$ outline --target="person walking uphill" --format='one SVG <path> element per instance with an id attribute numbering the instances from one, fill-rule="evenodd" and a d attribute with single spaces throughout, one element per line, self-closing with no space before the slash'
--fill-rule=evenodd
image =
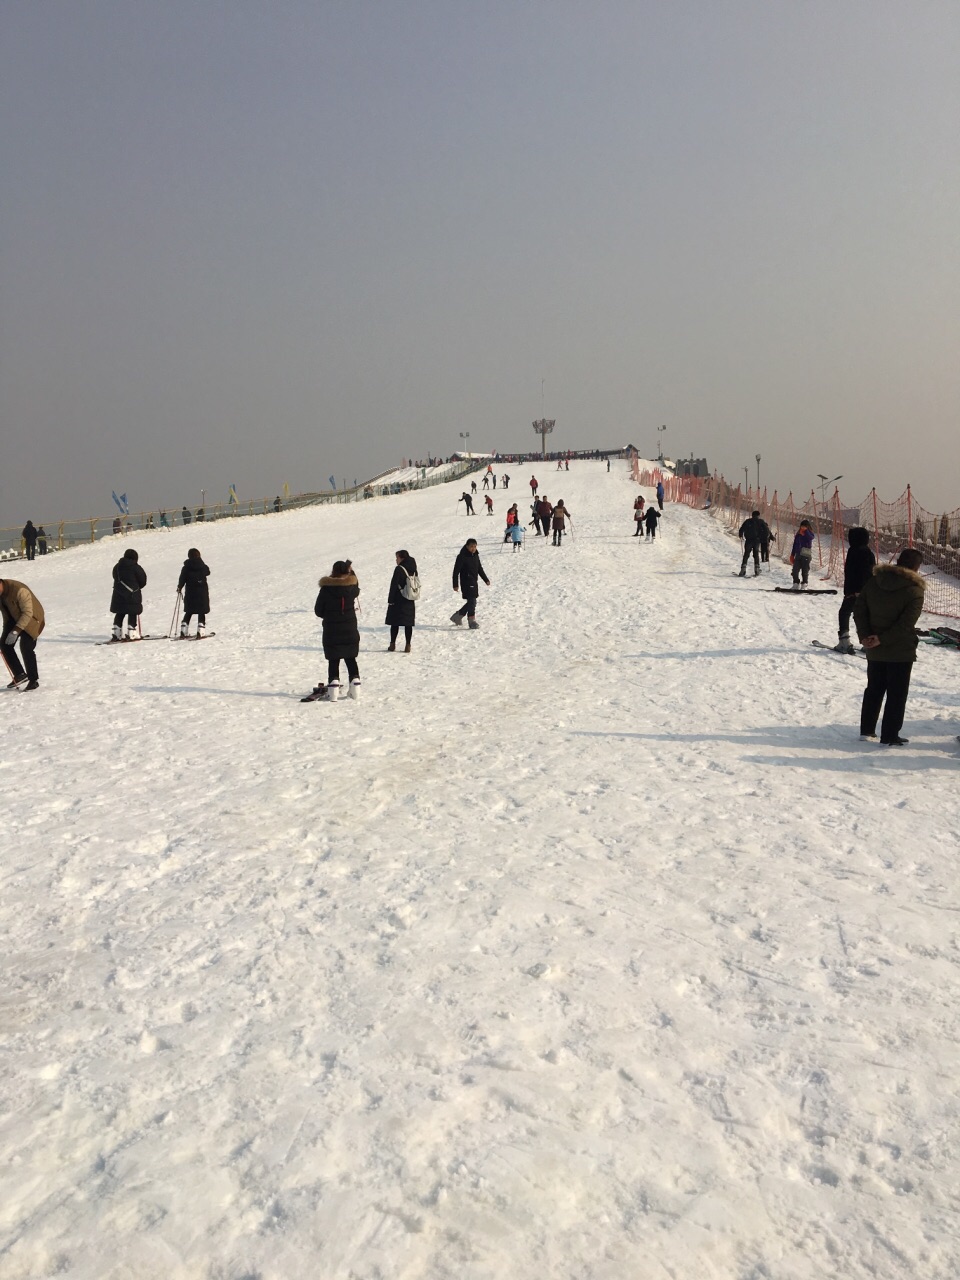
<path id="1" fill-rule="evenodd" d="M 356 614 L 356 604 L 359 594 L 358 580 L 352 569 L 351 561 L 336 561 L 332 567 L 331 574 L 319 580 L 319 591 L 315 604 L 315 615 L 322 619 L 322 641 L 324 655 L 328 663 L 327 701 L 337 701 L 340 695 L 340 661 L 345 661 L 349 682 L 349 696 L 357 701 L 360 691 L 360 678 L 357 660 L 360 640 Z"/>
<path id="2" fill-rule="evenodd" d="M 754 576 L 760 576 L 760 561 L 764 522 L 761 520 L 759 510 L 754 510 L 749 518 L 743 522 L 739 529 L 738 533 L 743 542 L 743 553 L 739 576 L 745 577 L 748 560 L 752 554 L 754 562 Z"/>
<path id="3" fill-rule="evenodd" d="M 662 518 L 659 510 L 651 504 L 648 504 L 644 518 L 646 529 L 646 540 L 655 540 L 658 522 Z"/>
<path id="4" fill-rule="evenodd" d="M 184 639 L 188 638 L 189 625 L 195 613 L 197 616 L 197 638 L 201 638 L 205 635 L 206 616 L 210 608 L 208 579 L 210 572 L 209 567 L 203 562 L 200 551 L 196 548 L 190 548 L 181 570 L 178 583 L 178 590 L 184 593 L 183 605 L 184 611 L 179 638 Z"/>
<path id="5" fill-rule="evenodd" d="M 570 519 L 572 525 L 572 519 L 571 514 L 564 504 L 564 502 L 561 498 L 553 509 L 552 516 L 553 542 L 553 546 L 560 546 L 566 529 L 566 520 Z"/>
<path id="6" fill-rule="evenodd" d="M 838 621 L 838 643 L 835 650 L 842 653 L 855 654 L 855 649 L 850 640 L 849 625 L 857 597 L 872 574 L 876 560 L 873 552 L 869 546 L 870 533 L 866 528 L 854 527 L 848 531 L 848 540 L 850 547 L 845 560 L 842 602 L 840 606 Z"/>
<path id="7" fill-rule="evenodd" d="M 453 570 L 452 582 L 454 591 L 459 590 L 465 602 L 464 606 L 452 614 L 450 620 L 457 626 L 461 626 L 465 615 L 471 629 L 477 629 L 479 625 L 475 617 L 476 605 L 479 593 L 479 582 L 481 578 L 489 587 L 490 581 L 482 567 L 475 539 L 468 539 L 458 554 Z"/>
<path id="8" fill-rule="evenodd" d="M 142 612 L 142 588 L 146 585 L 147 575 L 138 562 L 138 553 L 129 548 L 113 569 L 113 589 L 110 604 L 110 610 L 114 616 L 111 640 L 115 642 L 123 640 L 135 640 L 139 638 L 139 617 Z M 127 636 L 123 636 L 122 625 L 126 617 L 128 626 Z"/>
<path id="9" fill-rule="evenodd" d="M 900 736 L 918 642 L 914 629 L 923 609 L 925 583 L 918 571 L 922 562 L 922 552 L 911 547 L 900 552 L 896 565 L 877 565 L 856 598 L 853 613 L 857 631 L 867 656 L 867 686 L 863 695 L 860 724 L 861 737 L 874 738 L 881 707 L 885 701 L 880 729 L 880 743 L 886 746 L 904 746 L 909 741 Z"/>
<path id="10" fill-rule="evenodd" d="M 11 579 L 0 579 L 0 619 L 3 623 L 0 638 L 0 649 L 11 677 L 7 689 L 24 688 L 32 691 L 39 687 L 38 671 L 35 650 L 37 641 L 45 626 L 44 610 L 30 589 L 24 583 Z M 22 665 L 14 646 L 19 642 Z"/>
<path id="11" fill-rule="evenodd" d="M 804 519 L 800 523 L 797 533 L 794 538 L 790 559 L 790 563 L 793 567 L 792 572 L 793 590 L 797 591 L 801 590 L 801 576 L 803 586 L 807 586 L 812 556 L 812 546 L 814 539 L 813 531 L 808 521 Z"/>
<path id="12" fill-rule="evenodd" d="M 38 534 L 36 529 L 31 520 L 28 519 L 22 531 L 21 536 L 25 545 L 26 559 L 31 562 L 35 557 Z"/>
<path id="13" fill-rule="evenodd" d="M 385 622 L 390 628 L 388 651 L 395 652 L 400 627 L 404 627 L 405 641 L 404 653 L 411 653 L 412 632 L 416 622 L 416 595 L 411 592 L 419 593 L 419 580 L 416 562 L 406 549 L 395 552 L 396 565 L 390 584 Z"/>

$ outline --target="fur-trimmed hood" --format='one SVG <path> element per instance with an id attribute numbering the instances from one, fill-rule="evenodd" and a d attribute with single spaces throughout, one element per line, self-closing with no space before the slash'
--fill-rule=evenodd
<path id="1" fill-rule="evenodd" d="M 918 588 L 921 592 L 925 591 L 925 579 L 917 572 L 902 566 L 890 564 L 878 564 L 874 567 L 872 578 L 878 589 L 888 592 L 902 591 L 907 584 Z"/>
<path id="2" fill-rule="evenodd" d="M 351 572 L 344 575 L 334 576 L 327 576 L 321 577 L 318 584 L 320 588 L 327 587 L 345 587 L 358 586 L 358 580 L 355 574 Z"/>

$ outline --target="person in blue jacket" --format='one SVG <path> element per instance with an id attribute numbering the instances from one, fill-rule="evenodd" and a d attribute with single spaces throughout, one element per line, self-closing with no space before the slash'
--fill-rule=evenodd
<path id="1" fill-rule="evenodd" d="M 665 492 L 662 480 L 657 482 L 656 491 L 656 495 L 658 506 L 661 511 L 663 510 Z"/>
<path id="2" fill-rule="evenodd" d="M 797 591 L 801 590 L 801 578 L 803 587 L 807 587 L 812 556 L 812 546 L 814 539 L 814 534 L 808 520 L 802 519 L 794 539 L 790 559 L 792 566 L 793 589 Z"/>

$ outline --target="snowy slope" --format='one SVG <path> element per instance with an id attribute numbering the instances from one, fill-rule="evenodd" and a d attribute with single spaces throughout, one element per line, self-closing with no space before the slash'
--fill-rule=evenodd
<path id="1" fill-rule="evenodd" d="M 835 636 L 836 598 L 789 598 L 765 591 L 774 579 L 735 580 L 739 551 L 707 515 L 669 506 L 655 546 L 631 538 L 634 489 L 623 464 L 577 463 L 561 476 L 542 470 L 543 488 L 572 509 L 576 537 L 558 551 L 531 536 L 523 553 L 499 552 L 505 498 L 528 505 L 525 469 L 495 498 L 497 519 L 464 516 L 457 485 L 355 504 L 135 536 L 148 581 L 144 630 L 166 632 L 185 549 L 196 544 L 212 568 L 212 641 L 94 648 L 109 629 L 110 567 L 126 544 L 109 541 L 17 567 L 47 608 L 38 693 L 4 695 L 0 1150 L 0 1278 L 49 1276 L 479 1280 L 507 1277 L 855 1280 L 958 1275 L 957 1018 L 960 654 L 922 647 L 900 752 L 859 742 L 856 723 L 866 664 L 810 648 Z M 353 558 L 361 581 L 362 701 L 301 705 L 298 696 L 325 674 L 312 607 L 318 578 L 339 557 Z M 412 655 L 385 653 L 384 601 L 397 547 L 416 555 L 424 587 Z M 468 532 L 478 537 L 492 589 L 482 588 L 477 633 L 451 627 L 451 562 Z"/>

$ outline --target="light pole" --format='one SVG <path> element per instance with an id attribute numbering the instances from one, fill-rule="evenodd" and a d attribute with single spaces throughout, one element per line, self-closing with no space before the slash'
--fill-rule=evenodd
<path id="1" fill-rule="evenodd" d="M 749 468 L 746 466 L 743 467 L 745 479 L 744 482 L 744 490 L 747 491 L 749 490 L 749 485 L 748 476 Z"/>
<path id="2" fill-rule="evenodd" d="M 761 457 L 760 453 L 755 454 L 757 469 L 757 491 L 759 495 L 760 489 L 760 467 Z"/>
<path id="3" fill-rule="evenodd" d="M 664 462 L 663 445 L 662 441 L 663 437 L 663 434 L 667 429 L 665 424 L 657 429 L 658 441 L 658 461 Z"/>
<path id="4" fill-rule="evenodd" d="M 826 503 L 825 496 L 826 487 L 833 484 L 844 476 L 839 475 L 829 480 L 823 473 L 818 473 L 818 478 L 821 483 L 821 506 L 825 508 Z"/>
<path id="5" fill-rule="evenodd" d="M 469 431 L 465 432 L 461 431 L 459 434 L 460 439 L 468 442 L 470 435 Z M 465 443 L 461 448 L 461 452 L 469 452 L 469 445 Z"/>

